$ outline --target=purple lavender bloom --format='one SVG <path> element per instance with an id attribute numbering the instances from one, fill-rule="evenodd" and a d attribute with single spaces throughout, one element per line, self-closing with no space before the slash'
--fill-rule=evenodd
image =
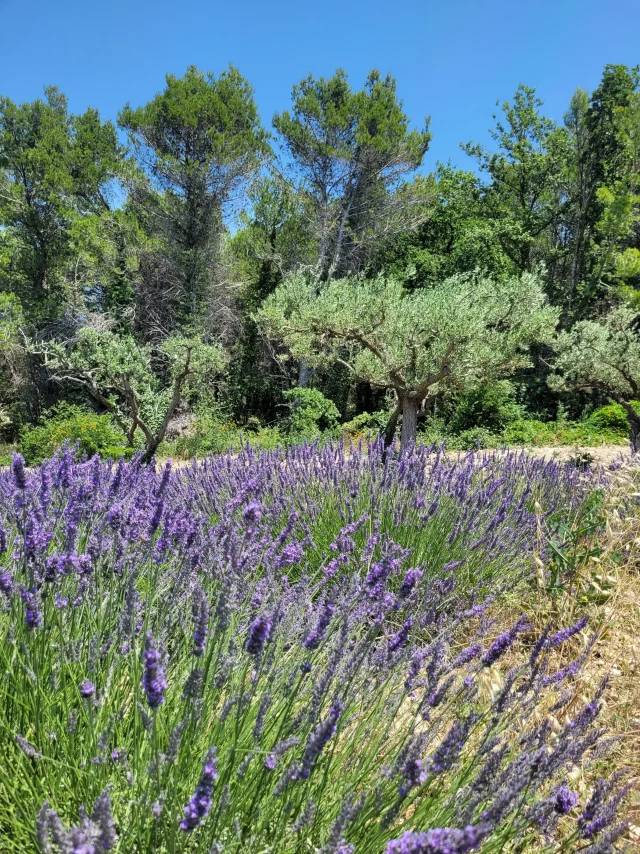
<path id="1" fill-rule="evenodd" d="M 437 773 L 443 772 L 449 770 L 457 759 L 461 752 L 466 742 L 472 727 L 476 721 L 476 717 L 471 713 L 464 722 L 456 721 L 451 727 L 441 743 L 436 749 L 429 760 L 430 766 Z"/>
<path id="2" fill-rule="evenodd" d="M 338 699 L 331 708 L 328 716 L 325 720 L 321 721 L 309 737 L 305 749 L 299 774 L 302 779 L 307 779 L 310 775 L 313 768 L 319 756 L 326 745 L 336 732 L 338 720 L 343 710 L 343 704 Z"/>
<path id="3" fill-rule="evenodd" d="M 35 588 L 27 589 L 23 588 L 20 594 L 25 607 L 25 623 L 29 632 L 42 625 L 42 616 L 35 592 Z"/>
<path id="4" fill-rule="evenodd" d="M 108 851 L 115 846 L 117 839 L 114 820 L 111 807 L 111 803 L 108 789 L 105 789 L 98 797 L 95 802 L 91 817 L 93 822 L 97 827 L 99 831 L 97 842 L 96 850 L 100 852 Z"/>
<path id="5" fill-rule="evenodd" d="M 272 627 L 272 619 L 267 615 L 259 615 L 253 622 L 250 627 L 246 648 L 249 653 L 255 656 L 260 654 L 266 642 L 269 640 Z"/>
<path id="6" fill-rule="evenodd" d="M 81 817 L 81 825 L 67 831 L 57 814 L 45 803 L 37 815 L 36 832 L 40 850 L 44 852 L 52 852 L 52 839 L 56 850 L 68 854 L 102 854 L 116 846 L 117 840 L 108 789 L 105 789 L 96 799 L 90 820 L 82 806 L 80 811 Z"/>
<path id="7" fill-rule="evenodd" d="M 180 829 L 186 832 L 192 831 L 199 825 L 203 824 L 211 808 L 213 786 L 218 776 L 216 761 L 216 748 L 212 747 L 209 751 L 195 792 L 184 809 L 185 818 L 180 822 Z"/>
<path id="8" fill-rule="evenodd" d="M 427 651 L 422 648 L 414 647 L 412 656 L 406 680 L 405 681 L 405 687 L 408 691 L 412 689 L 415 681 L 421 669 L 426 657 Z"/>
<path id="9" fill-rule="evenodd" d="M 303 547 L 298 543 L 290 543 L 283 548 L 282 552 L 276 559 L 276 568 L 280 570 L 287 566 L 296 564 L 300 561 L 304 553 Z"/>
<path id="10" fill-rule="evenodd" d="M 167 687 L 167 683 L 159 651 L 157 650 L 152 632 L 148 630 L 145 640 L 145 649 L 143 653 L 143 660 L 144 670 L 142 682 L 149 706 L 153 709 L 157 709 L 165 700 L 164 692 Z"/>
<path id="11" fill-rule="evenodd" d="M 331 602 L 327 602 L 324 606 L 322 613 L 321 613 L 315 628 L 307 637 L 304 643 L 305 647 L 310 650 L 316 649 L 320 644 L 327 628 L 335 611 L 335 607 Z"/>
<path id="12" fill-rule="evenodd" d="M 409 632 L 413 625 L 413 619 L 409 618 L 405 622 L 401 629 L 390 638 L 388 646 L 388 649 L 390 653 L 400 648 L 405 647 L 408 641 Z"/>
<path id="13" fill-rule="evenodd" d="M 425 782 L 427 778 L 427 773 L 424 766 L 424 762 L 418 758 L 410 756 L 405 763 L 403 769 L 404 781 L 399 788 L 399 792 L 400 796 L 405 796 L 412 788 Z"/>
<path id="14" fill-rule="evenodd" d="M 524 627 L 524 619 L 520 619 L 512 628 L 502 633 L 491 645 L 487 651 L 482 657 L 482 664 L 487 667 L 495 663 L 513 644 L 517 635 Z"/>
<path id="15" fill-rule="evenodd" d="M 193 612 L 195 621 L 193 654 L 198 657 L 202 656 L 205 650 L 206 642 L 208 635 L 210 612 L 209 603 L 204 591 L 200 591 L 199 597 L 194 601 Z"/>
<path id="16" fill-rule="evenodd" d="M 26 487 L 26 482 L 25 461 L 21 454 L 15 453 L 13 455 L 11 470 L 12 476 L 16 486 L 19 490 L 24 491 Z"/>
<path id="17" fill-rule="evenodd" d="M 399 839 L 389 842 L 383 854 L 466 854 L 478 848 L 491 831 L 491 824 L 482 824 L 474 826 L 470 825 L 461 830 L 449 828 L 436 828 L 423 832 L 406 831 Z"/>
<path id="18" fill-rule="evenodd" d="M 477 657 L 482 651 L 482 647 L 479 642 L 475 642 L 458 654 L 453 660 L 451 665 L 453 669 L 460 667 L 468 663 Z"/>
<path id="19" fill-rule="evenodd" d="M 157 501 L 149 525 L 149 536 L 151 537 L 155 533 L 159 526 L 162 519 L 164 508 L 164 501 L 161 496 Z"/>
<path id="20" fill-rule="evenodd" d="M 418 568 L 412 568 L 407 571 L 401 585 L 399 593 L 400 598 L 406 598 L 414 588 L 422 579 L 424 574 L 423 571 Z"/>
<path id="21" fill-rule="evenodd" d="M 585 616 L 572 626 L 564 629 L 550 636 L 546 641 L 545 648 L 551 648 L 560 645 L 585 628 L 589 620 L 589 616 Z"/>
<path id="22" fill-rule="evenodd" d="M 595 784 L 593 792 L 582 813 L 578 820 L 579 833 L 582 838 L 593 838 L 603 830 L 613 825 L 616 819 L 619 805 L 628 792 L 630 787 L 626 785 L 612 796 L 608 798 L 613 786 L 613 780 L 607 781 L 599 778 Z"/>
<path id="23" fill-rule="evenodd" d="M 96 690 L 95 686 L 90 680 L 85 678 L 81 683 L 79 687 L 80 694 L 83 699 L 87 699 L 91 697 L 95 694 Z"/>
<path id="24" fill-rule="evenodd" d="M 466 559 L 461 559 L 463 560 L 451 561 L 444 565 L 442 571 L 445 572 L 452 572 L 464 564 Z"/>
<path id="25" fill-rule="evenodd" d="M 11 597 L 13 590 L 13 581 L 11 576 L 9 572 L 0 573 L 0 590 L 7 598 Z"/>
<path id="26" fill-rule="evenodd" d="M 121 504 L 115 503 L 110 506 L 107 515 L 107 519 L 110 527 L 116 530 L 121 526 L 123 518 L 123 510 Z"/>
<path id="27" fill-rule="evenodd" d="M 561 815 L 566 815 L 575 807 L 578 802 L 578 794 L 564 784 L 559 786 L 555 793 L 555 803 L 554 808 L 555 812 Z"/>
<path id="28" fill-rule="evenodd" d="M 20 734 L 16 734 L 15 738 L 16 742 L 24 754 L 28 757 L 34 759 L 39 759 L 42 757 L 42 753 L 37 750 L 31 743 Z"/>
<path id="29" fill-rule="evenodd" d="M 254 528 L 256 524 L 260 521 L 264 511 L 264 506 L 258 501 L 254 500 L 246 506 L 242 514 L 244 521 L 250 529 Z"/>

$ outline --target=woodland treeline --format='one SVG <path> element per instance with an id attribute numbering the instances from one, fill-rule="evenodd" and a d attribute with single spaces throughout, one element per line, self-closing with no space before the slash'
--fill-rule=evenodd
<path id="1" fill-rule="evenodd" d="M 0 427 L 5 443 L 17 442 L 24 431 L 64 412 L 104 414 L 125 443 L 154 454 L 162 441 L 192 430 L 233 425 L 250 431 L 295 422 L 296 407 L 317 425 L 377 417 L 390 439 L 397 422 L 407 425 L 402 437 L 411 442 L 421 420 L 455 418 L 462 399 L 497 396 L 544 422 L 564 412 L 575 418 L 613 399 L 622 407 L 637 441 L 640 353 L 637 318 L 640 314 L 640 74 L 637 68 L 608 64 L 595 91 L 576 90 L 559 125 L 547 117 L 534 89 L 522 84 L 494 117 L 490 147 L 463 141 L 467 169 L 441 163 L 428 175 L 422 165 L 431 140 L 428 120 L 419 125 L 405 114 L 394 79 L 372 72 L 358 90 L 341 70 L 329 79 L 309 77 L 293 87 L 291 103 L 267 122 L 258 113 L 250 83 L 233 66 L 216 77 L 192 67 L 180 78 L 168 75 L 163 90 L 142 107 L 124 106 L 115 125 L 94 109 L 72 115 L 64 95 L 54 87 L 29 104 L 0 97 Z"/>

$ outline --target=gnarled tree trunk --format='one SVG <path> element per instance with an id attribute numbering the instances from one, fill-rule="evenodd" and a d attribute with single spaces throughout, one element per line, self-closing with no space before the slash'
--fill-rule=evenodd
<path id="1" fill-rule="evenodd" d="M 397 424 L 401 410 L 401 403 L 398 401 L 386 424 L 382 434 L 384 441 L 384 448 L 386 450 L 393 444 L 397 428 Z"/>
<path id="2" fill-rule="evenodd" d="M 616 399 L 626 412 L 629 424 L 629 433 L 631 454 L 640 453 L 640 417 L 632 405 L 619 397 Z"/>
<path id="3" fill-rule="evenodd" d="M 402 452 L 415 443 L 417 436 L 417 426 L 418 412 L 420 404 L 418 397 L 409 393 L 401 396 L 402 414 L 401 447 Z"/>
<path id="4" fill-rule="evenodd" d="M 633 418 L 629 417 L 630 435 L 630 441 L 631 453 L 635 454 L 640 452 L 640 419 L 637 415 Z"/>

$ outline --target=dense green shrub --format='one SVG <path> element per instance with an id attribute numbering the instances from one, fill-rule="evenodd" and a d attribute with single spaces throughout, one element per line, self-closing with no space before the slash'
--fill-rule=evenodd
<path id="1" fill-rule="evenodd" d="M 545 422 L 535 419 L 523 420 L 510 424 L 502 433 L 503 442 L 508 445 L 557 446 L 577 445 L 588 446 L 597 446 L 605 444 L 624 444 L 626 434 L 616 430 L 602 428 L 593 424 L 590 419 L 578 422 L 567 421 Z"/>
<path id="2" fill-rule="evenodd" d="M 90 456 L 97 454 L 103 457 L 117 458 L 122 455 L 130 456 L 133 451 L 125 446 L 125 439 L 121 431 L 116 427 L 108 414 L 101 415 L 78 406 L 63 402 L 46 412 L 41 425 L 24 427 L 20 436 L 20 450 L 28 465 L 35 465 L 50 457 L 66 442 L 78 446 L 78 454 Z"/>
<path id="3" fill-rule="evenodd" d="M 194 457 L 240 450 L 243 445 L 248 445 L 261 450 L 273 450 L 286 444 L 286 438 L 277 427 L 266 427 L 253 423 L 249 424 L 242 430 L 232 423 L 220 418 L 218 414 L 201 415 L 196 419 L 194 431 L 171 442 L 165 442 L 160 446 L 158 455 L 162 457 L 171 457 L 179 459 L 190 459 Z"/>
<path id="4" fill-rule="evenodd" d="M 483 426 L 476 426 L 463 431 L 447 439 L 447 447 L 453 450 L 468 450 L 483 449 L 498 446 L 502 444 L 501 437 L 497 434 L 492 432 Z"/>
<path id="5" fill-rule="evenodd" d="M 200 414 L 196 419 L 193 431 L 171 443 L 164 443 L 160 448 L 160 456 L 173 456 L 187 459 L 199 455 L 220 453 L 230 450 L 237 450 L 240 446 L 240 439 L 239 434 L 234 425 L 221 419 L 217 413 Z"/>
<path id="6" fill-rule="evenodd" d="M 611 403 L 598 409 L 591 414 L 587 420 L 592 425 L 599 430 L 606 430 L 616 432 L 626 437 L 629 430 L 629 424 L 627 415 L 623 407 L 617 403 Z M 640 415 L 640 401 L 636 401 L 631 404 Z"/>
<path id="7" fill-rule="evenodd" d="M 515 389 L 508 380 L 498 382 L 481 384 L 459 397 L 454 412 L 448 423 L 449 433 L 458 434 L 478 428 L 483 428 L 487 431 L 494 433 L 499 433 L 509 424 L 522 418 L 523 410 L 515 399 Z"/>
<path id="8" fill-rule="evenodd" d="M 373 413 L 364 412 L 356 416 L 349 421 L 342 424 L 340 428 L 341 432 L 348 436 L 357 437 L 361 435 L 372 436 L 379 434 L 389 419 L 390 413 L 386 411 L 377 411 Z"/>
<path id="9" fill-rule="evenodd" d="M 13 457 L 14 452 L 17 450 L 16 446 L 8 444 L 0 443 L 0 468 L 5 467 L 10 465 Z"/>
<path id="10" fill-rule="evenodd" d="M 534 444 L 537 436 L 544 430 L 546 426 L 543 422 L 536 419 L 520 419 L 509 425 L 503 431 L 504 440 L 506 444 L 521 445 Z"/>
<path id="11" fill-rule="evenodd" d="M 334 403 L 323 395 L 318 389 L 306 388 L 295 388 L 284 392 L 284 397 L 290 408 L 290 412 L 286 422 L 286 430 L 293 437 L 304 439 L 312 439 L 324 432 L 333 432 L 338 425 L 340 414 Z"/>

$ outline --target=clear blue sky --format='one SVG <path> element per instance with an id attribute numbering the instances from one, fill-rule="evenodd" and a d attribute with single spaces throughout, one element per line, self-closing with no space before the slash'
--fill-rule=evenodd
<path id="1" fill-rule="evenodd" d="M 329 75 L 338 67 L 346 68 L 353 86 L 360 87 L 372 67 L 395 76 L 407 113 L 415 124 L 431 113 L 434 139 L 425 164 L 429 170 L 440 159 L 471 166 L 457 145 L 464 140 L 486 141 L 496 100 L 508 99 L 520 81 L 537 88 L 547 115 L 560 120 L 575 87 L 596 88 L 604 63 L 640 64 L 640 0 L 384 0 L 324 0 L 314 3 L 303 0 L 154 0 L 0 0 L 0 93 L 20 102 L 40 96 L 45 85 L 54 84 L 67 94 L 73 112 L 96 106 L 104 117 L 114 118 L 125 103 L 142 104 L 162 88 L 166 72 L 181 75 L 189 64 L 217 73 L 233 62 L 252 83 L 264 123 L 269 126 L 273 112 L 288 107 L 292 84 L 308 74 Z"/>

